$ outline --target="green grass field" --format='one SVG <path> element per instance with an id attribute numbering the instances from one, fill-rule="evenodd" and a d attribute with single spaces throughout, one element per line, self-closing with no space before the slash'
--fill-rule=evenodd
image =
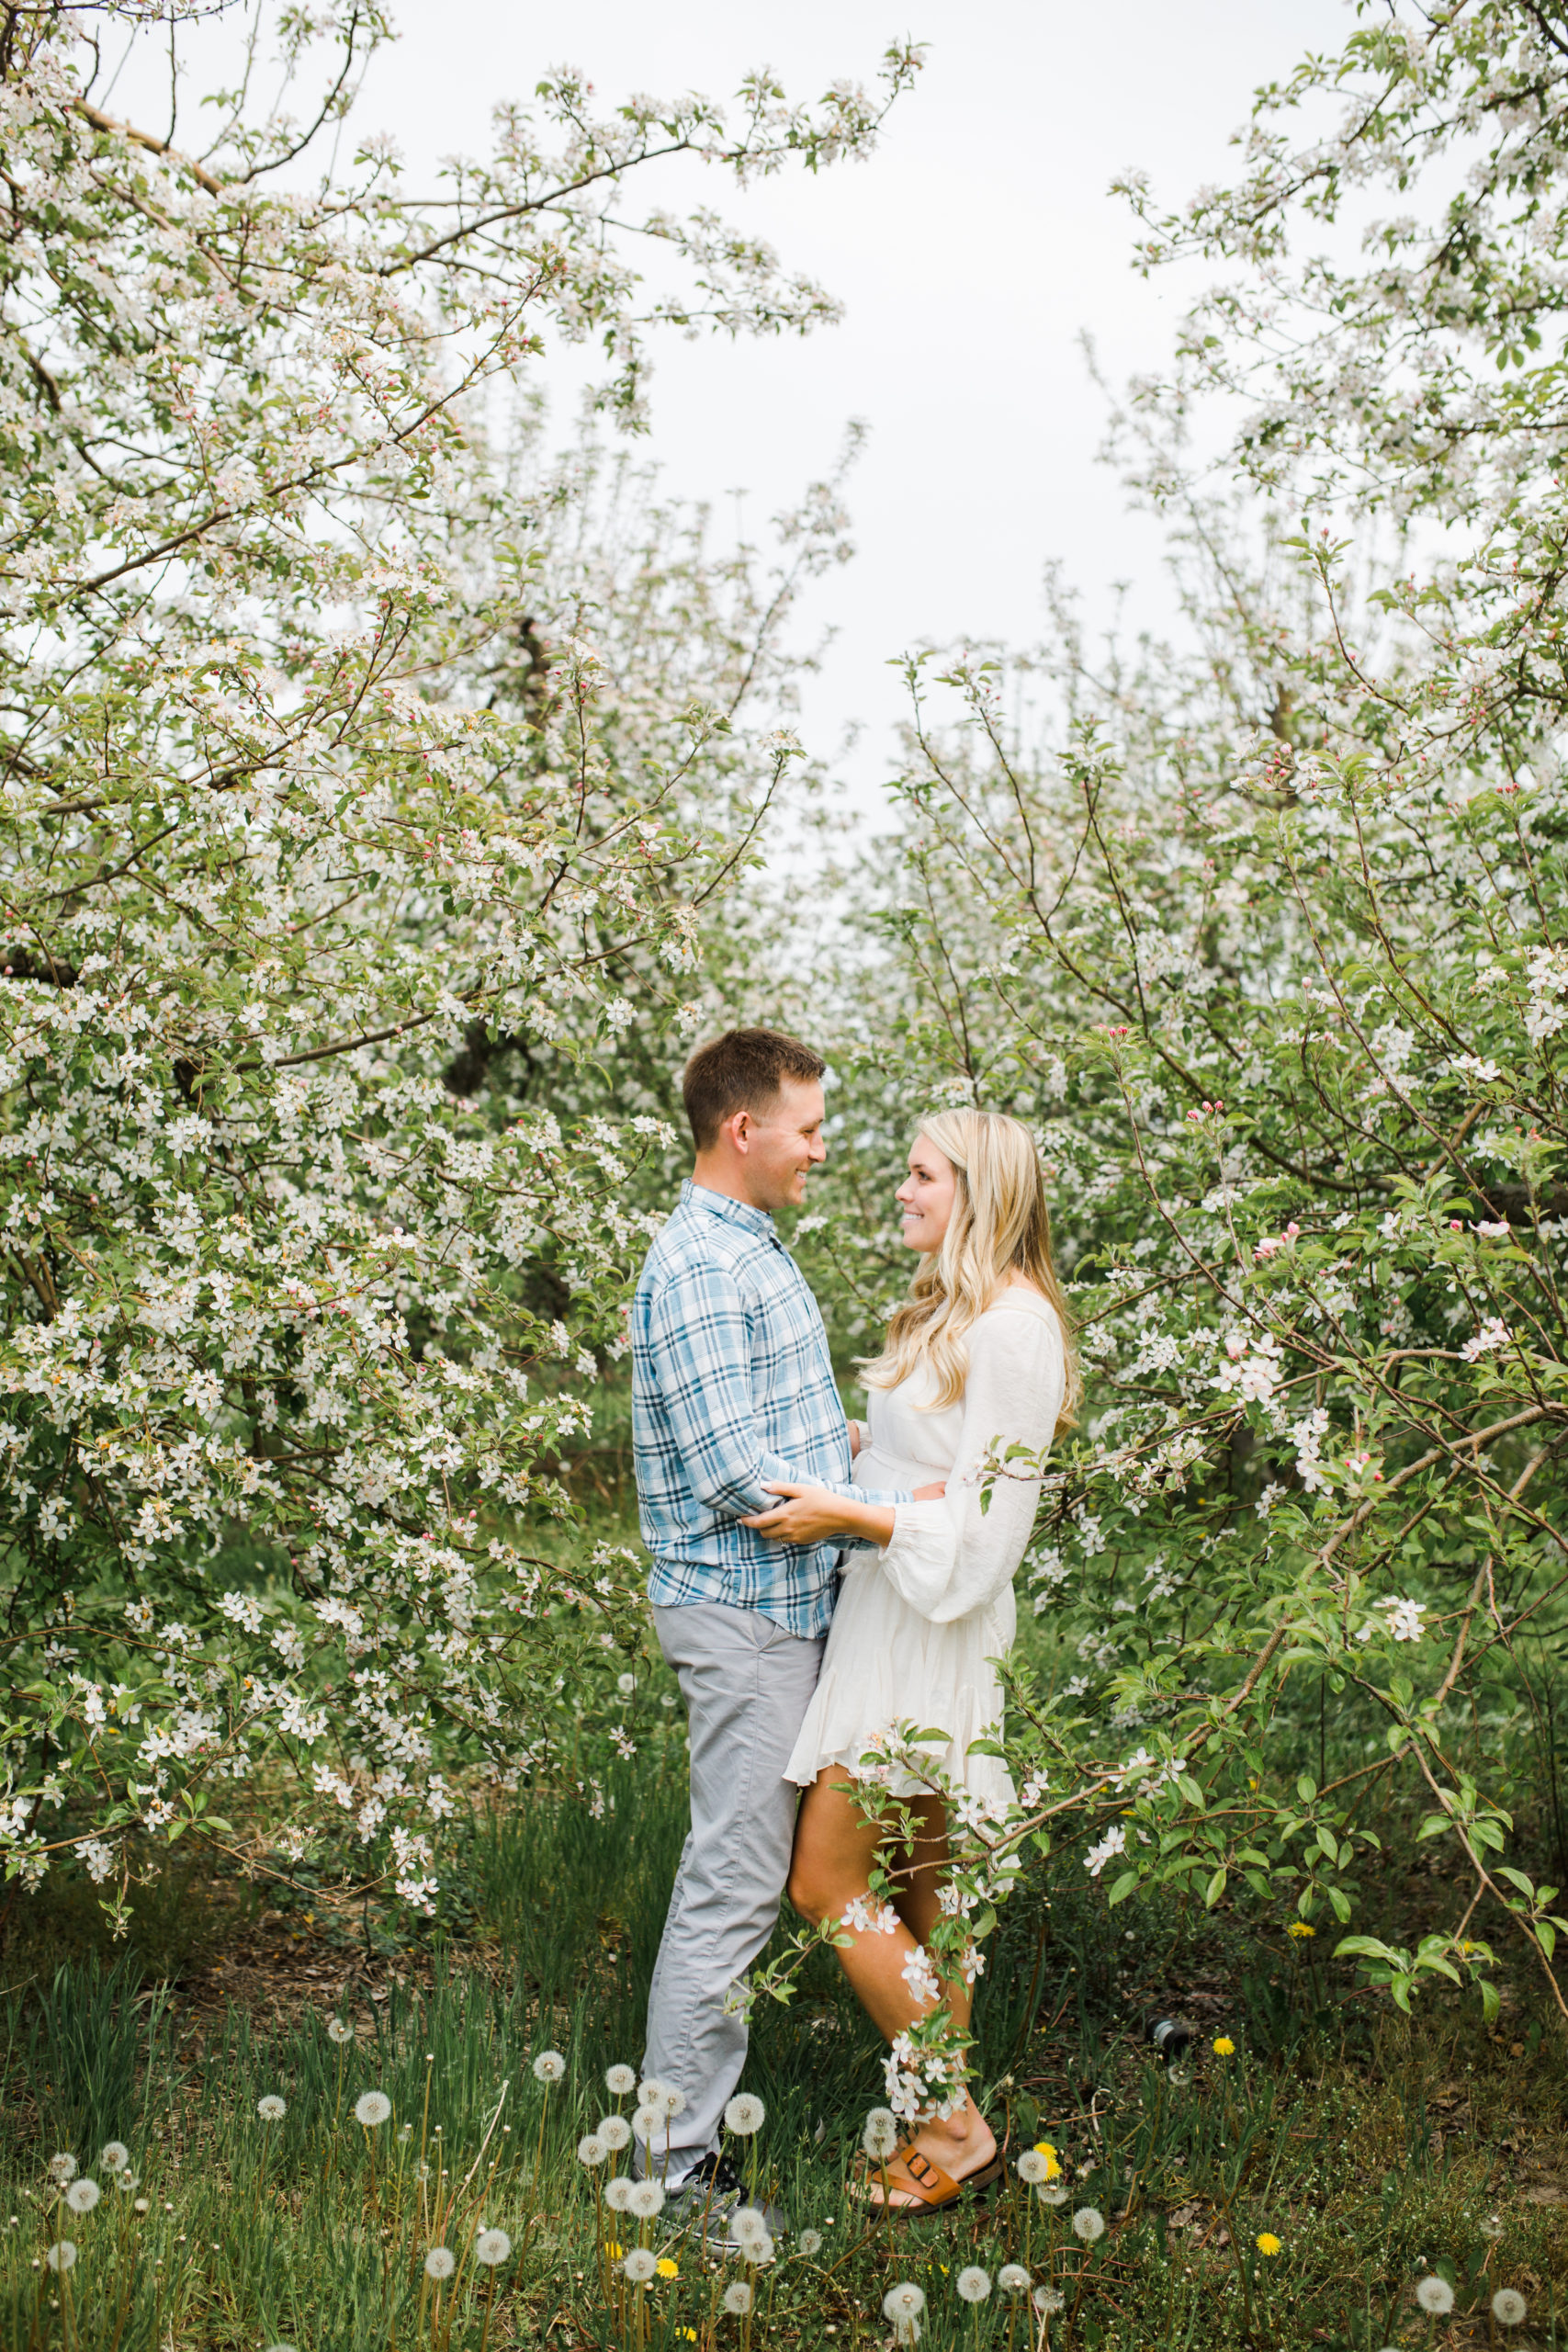
<path id="1" fill-rule="evenodd" d="M 642 1997 L 683 1826 L 678 1742 L 671 1731 L 613 1773 L 600 1820 L 573 1791 L 477 1826 L 466 1865 L 464 1928 L 432 1951 L 411 1951 L 347 2011 L 355 2038 L 336 2044 L 309 2006 L 266 2029 L 240 2007 L 194 2018 L 179 1986 L 148 1974 L 138 1947 L 107 1962 L 85 1942 L 51 1970 L 48 1935 L 6 1944 L 1 2154 L 6 2227 L 0 2328 L 5 2346 L 348 2352 L 402 2346 L 867 2346 L 893 2340 L 882 2297 L 899 2280 L 924 2290 L 920 2341 L 928 2346 L 1171 2347 L 1445 2345 L 1568 2346 L 1568 2065 L 1558 2036 L 1515 1995 L 1494 2038 L 1470 2008 L 1430 2007 L 1412 2025 L 1349 1992 L 1303 1944 L 1235 1917 L 1107 1907 L 1089 1881 L 1030 1882 L 1008 1905 L 976 2011 L 987 2102 L 1012 2155 L 1043 2140 L 1057 2149 L 1069 2198 L 1052 2208 L 1016 2178 L 986 2207 L 913 2228 L 873 2224 L 849 2188 L 865 2111 L 883 2097 L 877 2045 L 825 1956 L 814 1962 L 795 2004 L 759 2014 L 747 2080 L 766 2104 L 766 2123 L 740 2154 L 795 2224 L 767 2269 L 716 2268 L 650 2224 L 604 2212 L 604 2175 L 577 2162 L 578 2137 L 613 2107 L 604 2067 L 639 2059 Z M 1190 2080 L 1169 2077 L 1138 2038 L 1145 2006 L 1163 1997 L 1201 2028 Z M 667 2267 L 646 2289 L 626 2284 L 605 2248 L 636 2232 Z M 64 2153 L 102 2188 L 93 2211 L 74 2212 L 47 2166 Z M 364 1958 L 360 1923 L 320 1914 L 300 1935 L 335 1937 L 348 1973 Z M 995 2284 L 1006 2262 L 1063 2301 L 1051 2312 Z M 473 2256 L 480 2226 L 506 2232 L 508 2258 L 489 2268 Z M 1423 2276 L 1452 2289 L 1452 2311 L 1428 2314 L 1416 2299 Z M 1498 2288 L 1522 2295 L 1529 2316 L 1506 2328 L 1490 2312 Z M 956 2290 L 964 2266 L 983 2267 L 993 2291 L 971 2304 Z M 1081 2206 L 1104 2214 L 1106 2233 L 1086 2246 L 1070 2225 Z M 541 2086 L 530 2062 L 547 2048 L 565 2057 L 564 2079 Z M 722 2309 L 725 2286 L 750 2278 L 750 2314 Z M 443 2245 L 456 2257 L 450 2279 L 427 2276 L 426 2253 Z M 391 2103 L 381 2123 L 354 2120 L 367 2090 Z M 130 2152 L 122 2187 L 98 2153 L 112 2141 Z M 171 1937 L 167 1901 L 147 1905 L 148 1932 Z M 200 1904 L 188 1887 L 179 1910 L 186 1934 L 198 1933 Z M 77 2248 L 68 2269 L 48 2265 L 62 2240 Z"/>

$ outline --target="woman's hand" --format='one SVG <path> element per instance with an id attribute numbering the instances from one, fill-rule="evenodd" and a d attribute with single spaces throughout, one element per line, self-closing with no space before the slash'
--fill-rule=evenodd
<path id="1" fill-rule="evenodd" d="M 774 1541 L 807 1546 L 857 1531 L 851 1506 L 836 1495 L 818 1487 L 784 1482 L 773 1482 L 764 1490 L 783 1499 L 765 1512 L 743 1518 L 741 1523 Z"/>
<path id="2" fill-rule="evenodd" d="M 894 1534 L 895 1516 L 893 1509 L 848 1499 L 818 1487 L 785 1482 L 770 1482 L 763 1490 L 783 1498 L 768 1511 L 745 1517 L 739 1521 L 771 1540 L 807 1546 L 836 1538 L 857 1537 L 886 1548 Z M 916 1501 L 940 1499 L 945 1493 L 945 1482 L 935 1482 L 915 1490 Z"/>

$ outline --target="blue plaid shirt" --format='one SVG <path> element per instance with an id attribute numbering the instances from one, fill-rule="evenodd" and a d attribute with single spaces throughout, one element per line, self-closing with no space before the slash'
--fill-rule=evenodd
<path id="1" fill-rule="evenodd" d="M 765 1212 L 687 1181 L 643 1268 L 632 1311 L 634 1453 L 642 1536 L 652 1559 L 649 1599 L 659 1606 L 709 1601 L 754 1610 L 799 1636 L 818 1635 L 831 1620 L 842 1539 L 809 1546 L 780 1544 L 739 1523 L 740 1514 L 762 1511 L 777 1500 L 762 1491 L 770 1479 L 809 1483 L 879 1505 L 908 1501 L 908 1494 L 854 1488 L 847 1424 L 833 1375 L 825 1331 L 812 1294 Z"/>

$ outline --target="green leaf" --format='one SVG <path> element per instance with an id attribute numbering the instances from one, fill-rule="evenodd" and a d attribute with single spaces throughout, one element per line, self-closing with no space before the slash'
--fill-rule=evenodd
<path id="1" fill-rule="evenodd" d="M 1379 1939 L 1365 1935 L 1356 1935 L 1341 1939 L 1335 1948 L 1334 1958 L 1355 1956 L 1377 1959 L 1396 1966 L 1404 1964 L 1408 1955 L 1389 1946 Z"/>
<path id="2" fill-rule="evenodd" d="M 1303 1774 L 1298 1778 L 1297 1786 L 1298 1795 L 1303 1804 L 1310 1807 L 1315 1801 L 1317 1793 L 1317 1783 L 1312 1776 Z"/>
<path id="3" fill-rule="evenodd" d="M 1500 1998 L 1497 1989 L 1489 1980 L 1482 1979 L 1479 1984 L 1484 2020 L 1489 2024 L 1495 2022 L 1500 2012 Z"/>
<path id="4" fill-rule="evenodd" d="M 1506 1880 L 1529 1899 L 1533 1902 L 1536 1898 L 1535 1884 L 1528 1875 L 1510 1866 L 1498 1864 L 1495 1874 L 1499 1877 Z M 1482 1825 L 1476 1824 L 1477 1832 Z"/>
<path id="5" fill-rule="evenodd" d="M 1348 1894 L 1341 1889 L 1336 1886 L 1329 1886 L 1326 1890 L 1328 1900 L 1341 1924 L 1348 1919 L 1352 1914 L 1353 1905 Z"/>
<path id="6" fill-rule="evenodd" d="M 1114 1907 L 1126 1899 L 1134 1892 L 1139 1883 L 1139 1874 L 1136 1870 L 1131 1870 L 1121 1874 L 1112 1884 L 1108 1896 L 1109 1906 Z"/>
<path id="7" fill-rule="evenodd" d="M 1224 1865 L 1215 1870 L 1208 1883 L 1204 1896 L 1205 1908 L 1212 1910 L 1223 1895 L 1226 1884 L 1227 1873 Z"/>

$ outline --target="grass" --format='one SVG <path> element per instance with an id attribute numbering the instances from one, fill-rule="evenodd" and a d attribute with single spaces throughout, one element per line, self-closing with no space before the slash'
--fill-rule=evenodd
<path id="1" fill-rule="evenodd" d="M 988 2206 L 913 2230 L 874 2226 L 845 2191 L 866 2109 L 882 2097 L 878 2045 L 826 1957 L 813 1962 L 795 2004 L 759 2014 L 747 2078 L 768 2120 L 745 2154 L 794 2222 L 746 2317 L 720 2310 L 726 2281 L 688 2247 L 604 2212 L 575 2143 L 609 2107 L 604 2066 L 640 2058 L 642 2000 L 685 1821 L 671 1736 L 609 1772 L 602 1819 L 571 1791 L 476 1825 L 466 1880 L 466 1935 L 385 1976 L 350 2010 L 355 2040 L 334 2045 L 314 2007 L 269 2023 L 233 2005 L 202 2025 L 136 1953 L 112 1962 L 72 1947 L 57 1970 L 9 1996 L 0 2025 L 0 2346 L 175 2352 L 290 2345 L 307 2352 L 413 2347 L 868 2347 L 892 2340 L 881 2298 L 899 2279 L 923 2289 L 922 2344 L 947 2352 L 1182 2347 L 1512 2344 L 1568 2348 L 1568 2065 L 1554 2030 L 1529 2016 L 1523 1979 L 1494 2039 L 1468 2009 L 1430 2007 L 1412 2025 L 1359 1999 L 1282 1938 L 1237 1917 L 1107 1908 L 1089 1882 L 1032 1883 L 1008 1905 L 976 2010 L 987 2104 L 1011 2155 L 1043 2138 L 1057 2146 L 1071 2198 L 1053 2211 L 1017 2178 Z M 1140 2039 L 1140 2015 L 1150 2002 L 1179 2006 L 1202 2028 L 1190 2080 L 1167 2074 Z M 1065 2299 L 1044 2322 L 1025 2299 L 960 2300 L 959 2268 L 1012 2261 Z M 677 2265 L 646 2290 L 627 2285 L 604 2251 L 611 2227 Z M 46 2167 L 67 2151 L 103 2188 L 96 2211 L 72 2214 Z M 1429 2320 L 1414 2295 L 1424 2272 L 1452 2286 L 1453 2313 Z M 1498 2286 L 1527 2297 L 1526 2324 L 1501 2331 L 1487 2314 Z M 510 2257 L 491 2270 L 473 2259 L 480 2223 L 509 2233 Z M 1086 2247 L 1069 2224 L 1085 2203 L 1108 2217 L 1106 2235 Z M 95 2160 L 107 2140 L 127 2143 L 132 2189 Z M 369 2088 L 391 2101 L 385 2123 L 355 2122 L 354 2102 Z M 558 2086 L 537 2083 L 530 2062 L 548 2046 L 567 2060 Z M 450 2281 L 425 2275 L 433 2245 L 456 2256 Z M 79 2249 L 63 2275 L 44 2259 L 63 2236 Z M 271 2093 L 287 2102 L 281 2121 L 264 2122 L 256 2101 Z"/>

